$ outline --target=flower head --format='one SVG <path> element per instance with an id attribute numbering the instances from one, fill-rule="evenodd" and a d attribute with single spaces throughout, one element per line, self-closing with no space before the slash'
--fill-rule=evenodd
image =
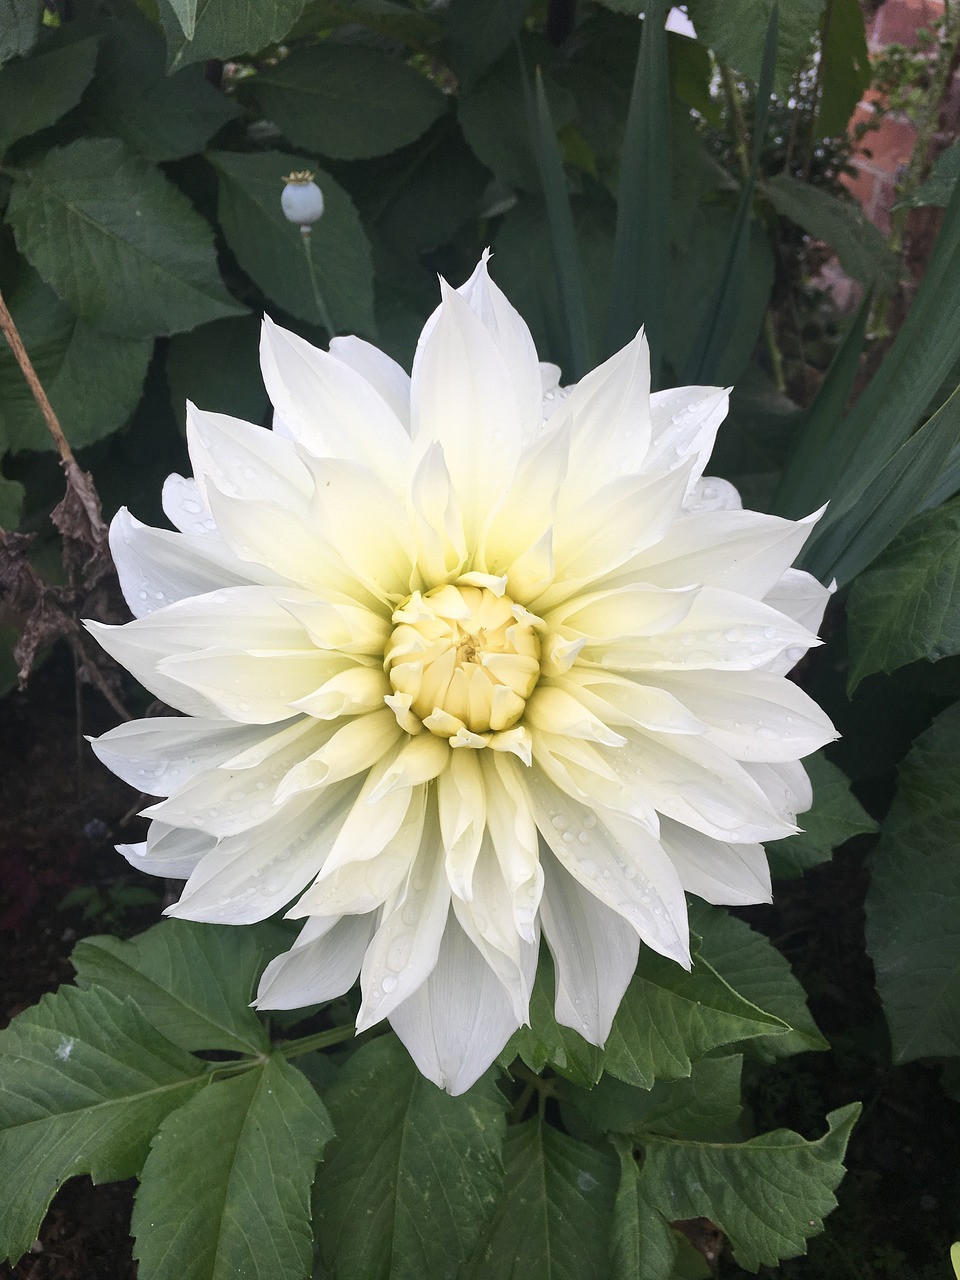
<path id="1" fill-rule="evenodd" d="M 785 673 L 811 645 L 829 592 L 790 565 L 812 526 L 743 510 L 727 482 L 701 478 L 728 396 L 714 387 L 651 392 L 643 334 L 572 388 L 558 389 L 558 369 L 539 363 L 527 326 L 487 275 L 486 257 L 459 291 L 442 284 L 442 303 L 423 329 L 411 376 L 359 338 L 335 338 L 325 353 L 265 320 L 261 367 L 276 412 L 273 432 L 190 406 L 187 436 L 195 478 L 167 480 L 163 506 L 179 533 L 145 527 L 123 509 L 112 523 L 111 544 L 134 621 L 119 627 L 89 624 L 99 642 L 180 715 L 124 724 L 93 743 L 98 756 L 131 784 L 158 797 L 146 843 L 121 849 L 136 867 L 188 881 L 170 916 L 238 925 L 280 911 L 305 921 L 296 944 L 267 967 L 258 992 L 260 1008 L 292 1008 L 335 998 L 361 979 L 360 1029 L 388 1018 L 424 1073 L 454 1093 L 469 1087 L 526 1019 L 542 933 L 556 963 L 556 1017 L 601 1045 L 636 964 L 640 942 L 689 966 L 685 889 L 718 904 L 769 900 L 769 876 L 761 842 L 789 835 L 811 796 L 800 758 L 836 736 L 829 721 Z"/>

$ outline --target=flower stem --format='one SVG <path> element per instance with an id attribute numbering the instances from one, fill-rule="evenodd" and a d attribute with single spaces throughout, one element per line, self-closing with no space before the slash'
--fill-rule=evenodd
<path id="1" fill-rule="evenodd" d="M 340 1043 L 355 1037 L 356 1031 L 354 1025 L 345 1025 L 299 1039 L 277 1045 L 277 1050 L 288 1060 L 316 1050 Z"/>
<path id="2" fill-rule="evenodd" d="M 301 229 L 301 233 L 312 291 L 321 323 L 331 339 L 335 336 L 336 331 L 320 290 L 316 270 L 311 251 L 311 244 L 309 228 Z"/>

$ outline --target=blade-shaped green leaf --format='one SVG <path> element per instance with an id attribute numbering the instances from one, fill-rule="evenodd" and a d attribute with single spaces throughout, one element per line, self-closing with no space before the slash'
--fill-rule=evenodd
<path id="1" fill-rule="evenodd" d="M 272 954 L 261 929 L 238 929 L 178 920 L 165 920 L 132 940 L 124 941 L 105 935 L 80 940 L 72 955 L 79 985 L 104 987 L 119 997 L 131 996 L 150 1022 L 165 1036 L 185 1050 L 221 1049 L 256 1054 L 269 1048 L 269 1040 L 256 1013 L 249 1007 L 259 976 Z"/>
<path id="2" fill-rule="evenodd" d="M 667 0 L 657 0 L 647 6 L 621 155 L 611 298 L 609 350 L 614 352 L 631 341 L 643 323 L 650 348 L 651 379 L 654 389 L 659 389 L 663 339 L 663 307 L 669 251 L 669 217 L 671 201 L 670 102 L 665 24 Z"/>
<path id="3" fill-rule="evenodd" d="M 687 1143 L 656 1138 L 646 1141 L 640 1181 L 646 1200 L 670 1220 L 707 1217 L 730 1238 L 735 1259 L 749 1271 L 806 1253 L 806 1240 L 823 1230 L 823 1218 L 836 1207 L 835 1190 L 845 1172 L 842 1163 L 851 1130 L 862 1108 L 856 1103 L 832 1112 L 827 1118 L 829 1130 L 822 1138 L 809 1142 L 791 1130 L 778 1130 L 739 1144 Z"/>
<path id="4" fill-rule="evenodd" d="M 0 69 L 0 156 L 13 143 L 52 124 L 78 103 L 83 92 L 93 76 L 97 55 L 97 38 L 89 37 Z"/>
<path id="5" fill-rule="evenodd" d="M 865 488 L 860 488 L 847 502 L 829 510 L 802 553 L 801 565 L 824 582 L 834 577 L 840 586 L 849 582 L 881 553 L 920 508 L 942 472 L 960 435 L 960 391 L 959 387 L 938 411 L 899 448 Z"/>
<path id="6" fill-rule="evenodd" d="M 306 0 L 258 0 L 255 5 L 246 0 L 158 0 L 159 15 L 167 42 L 170 72 L 175 71 L 184 66 L 213 59 L 223 60 L 244 54 L 253 54 L 281 40 L 288 33 L 303 11 Z M 186 27 L 192 27 L 189 36 Z"/>
<path id="7" fill-rule="evenodd" d="M 0 1229 L 0 1255 L 15 1261 L 34 1241 L 46 1209 L 59 1185 L 76 1174 L 89 1173 L 96 1182 L 123 1179 L 139 1172 L 156 1128 L 171 1110 L 184 1104 L 204 1082 L 206 1066 L 158 1034 L 131 1000 L 121 1001 L 107 991 L 66 987 L 18 1016 L 0 1036 Z"/>
<path id="8" fill-rule="evenodd" d="M 495 1215 L 464 1275 L 464 1280 L 535 1277 L 539 1280 L 605 1280 L 608 1275 L 607 1252 L 616 1182 L 616 1167 L 611 1155 L 602 1149 L 578 1142 L 535 1118 L 511 1129 L 504 1147 L 505 1179 Z"/>
<path id="9" fill-rule="evenodd" d="M 239 113 L 235 102 L 214 88 L 199 65 L 171 75 L 166 74 L 164 41 L 157 27 L 137 12 L 127 10 L 122 18 L 112 18 L 101 40 L 97 77 L 84 98 L 83 113 L 89 132 L 120 138 L 131 150 L 154 162 L 181 158 L 200 151 L 210 138 Z"/>
<path id="10" fill-rule="evenodd" d="M 850 781 L 842 771 L 818 752 L 803 762 L 813 787 L 813 803 L 812 808 L 798 817 L 802 829 L 799 834 L 767 844 L 766 850 L 774 878 L 791 878 L 801 875 L 807 869 L 829 860 L 834 850 L 854 836 L 875 831 L 877 826 L 850 791 Z"/>
<path id="11" fill-rule="evenodd" d="M 357 159 L 383 155 L 415 140 L 446 111 L 447 100 L 427 79 L 395 56 L 371 47 L 330 43 L 300 48 L 272 69 L 259 75 L 251 87 L 264 111 L 291 142 L 314 153 L 339 159 Z"/>
<path id="12" fill-rule="evenodd" d="M 770 940 L 722 909 L 694 899 L 690 909 L 691 928 L 700 933 L 702 953 L 732 988 L 759 1007 L 780 1018 L 790 1029 L 785 1035 L 753 1036 L 741 1046 L 745 1054 L 769 1062 L 801 1052 L 828 1048 L 807 1007 L 806 992 L 793 974 L 787 961 Z"/>
<path id="13" fill-rule="evenodd" d="M 127 338 L 167 335 L 225 316 L 244 312 L 228 295 L 218 274 L 212 232 L 184 195 L 157 170 L 127 153 L 116 140 L 82 139 L 49 152 L 15 183 L 7 214 L 21 251 L 39 273 L 81 318 Z"/>
<path id="14" fill-rule="evenodd" d="M 305 251 L 311 254 L 322 301 L 338 331 L 373 335 L 373 269 L 370 246 L 351 199 L 329 174 L 315 170 L 315 179 L 324 196 L 324 214 L 314 226 L 306 248 L 298 227 L 286 220 L 280 205 L 284 174 L 304 167 L 304 159 L 278 150 L 245 154 L 212 151 L 208 156 L 218 175 L 218 214 L 224 233 L 240 264 L 269 298 L 292 314 L 314 325 L 323 325 L 305 261 Z"/>
<path id="15" fill-rule="evenodd" d="M 33 271 L 27 267 L 5 298 L 33 364 L 71 445 L 79 449 L 121 428 L 137 406 L 153 347 L 153 341 L 106 333 L 79 319 Z M 26 450 L 51 451 L 55 447 L 45 422 L 12 352 L 5 342 L 0 347 L 0 450 L 14 452 Z"/>
<path id="16" fill-rule="evenodd" d="M 562 157 L 541 71 L 537 68 L 533 93 L 524 78 L 528 126 L 533 139 L 546 207 L 556 274 L 569 347 L 569 370 L 572 380 L 580 379 L 592 365 L 579 249 Z"/>
<path id="17" fill-rule="evenodd" d="M 960 172 L 960 141 L 956 141 L 937 158 L 924 182 L 903 202 L 910 206 L 930 205 L 945 206 L 949 203 Z"/>
<path id="18" fill-rule="evenodd" d="M 867 44 L 863 11 L 858 0 L 832 0 L 824 14 L 825 29 L 822 35 L 822 65 L 820 95 L 817 114 L 817 133 L 819 137 L 835 137 L 845 133 L 854 109 L 871 84 L 872 72 Z"/>
<path id="19" fill-rule="evenodd" d="M 337 1135 L 318 1176 L 315 1197 L 318 1239 L 325 1262 L 340 1280 L 446 1280 L 472 1249 L 493 1208 L 503 1177 L 499 1154 L 505 1128 L 506 1101 L 487 1077 L 462 1097 L 451 1098 L 422 1077 L 396 1038 L 386 1035 L 359 1049 L 344 1067 L 326 1099 Z"/>
<path id="20" fill-rule="evenodd" d="M 891 1033 L 895 1062 L 905 1062 L 924 1056 L 960 1056 L 960 859 L 956 856 L 960 835 L 960 703 L 939 715 L 930 728 L 917 739 L 901 767 L 894 802 L 887 817 L 873 863 L 867 903 L 867 947 L 877 970 L 877 985 Z"/>
<path id="21" fill-rule="evenodd" d="M 960 652 L 960 501 L 955 501 L 915 517 L 876 562 L 854 582 L 847 605 L 850 662 L 848 690 L 852 693 L 862 678 L 878 671 L 890 672 L 918 658 L 933 662 Z"/>
<path id="22" fill-rule="evenodd" d="M 142 1280 L 233 1280 L 238 1276 L 259 1280 L 303 1280 L 310 1274 L 313 1251 L 310 1192 L 316 1166 L 333 1131 L 326 1109 L 302 1073 L 276 1055 L 248 1072 L 210 1086 L 165 1118 L 154 1140 L 142 1171 L 132 1219 L 132 1232 Z"/>

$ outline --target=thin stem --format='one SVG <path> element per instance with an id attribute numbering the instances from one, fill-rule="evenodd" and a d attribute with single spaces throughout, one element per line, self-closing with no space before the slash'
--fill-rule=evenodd
<path id="1" fill-rule="evenodd" d="M 0 326 L 14 354 L 56 445 L 66 469 L 76 465 L 74 456 L 53 409 L 26 351 L 15 323 L 0 292 Z"/>
<path id="2" fill-rule="evenodd" d="M 288 1060 L 316 1050 L 325 1048 L 355 1038 L 356 1030 L 353 1025 L 345 1025 L 276 1046 L 277 1050 Z"/>
<path id="3" fill-rule="evenodd" d="M 309 227 L 305 232 L 301 229 L 301 234 L 307 263 L 309 276 L 316 306 L 322 324 L 331 339 L 335 336 L 336 331 L 320 290 L 314 262 L 312 257 Z"/>
<path id="4" fill-rule="evenodd" d="M 750 152 L 746 125 L 735 80 L 729 67 L 723 63 L 719 63 L 720 77 L 727 100 L 734 132 L 737 154 L 740 161 L 743 177 L 747 178 L 751 169 Z"/>

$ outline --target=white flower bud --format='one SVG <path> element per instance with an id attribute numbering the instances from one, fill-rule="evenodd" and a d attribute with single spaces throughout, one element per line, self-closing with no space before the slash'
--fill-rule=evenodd
<path id="1" fill-rule="evenodd" d="M 295 171 L 286 176 L 283 180 L 285 184 L 281 197 L 281 207 L 286 218 L 291 222 L 300 226 L 302 230 L 308 228 L 322 216 L 324 211 L 324 202 L 322 192 L 313 180 L 314 174 L 308 171 Z"/>

